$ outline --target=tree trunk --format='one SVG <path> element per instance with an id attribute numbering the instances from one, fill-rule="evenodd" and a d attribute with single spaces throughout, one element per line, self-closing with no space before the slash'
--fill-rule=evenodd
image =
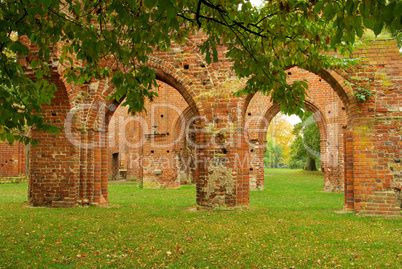
<path id="1" fill-rule="evenodd" d="M 306 162 L 305 169 L 305 170 L 310 171 L 317 171 L 315 159 L 311 157 L 308 157 Z"/>

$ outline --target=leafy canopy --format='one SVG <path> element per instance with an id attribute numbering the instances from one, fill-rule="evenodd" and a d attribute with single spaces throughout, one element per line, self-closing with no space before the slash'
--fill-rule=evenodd
<path id="1" fill-rule="evenodd" d="M 361 37 L 366 27 L 378 34 L 387 26 L 394 35 L 401 31 L 402 3 L 398 0 L 363 1 L 359 0 L 286 0 L 266 1 L 262 9 L 256 9 L 247 0 L 103 0 L 0 0 L 0 139 L 12 142 L 16 139 L 26 142 L 31 141 L 23 133 L 25 124 L 44 131 L 57 132 L 58 128 L 45 121 L 41 113 L 41 105 L 50 103 L 56 88 L 48 79 L 50 72 L 49 63 L 55 54 L 54 44 L 58 44 L 58 55 L 60 63 L 65 65 L 67 81 L 78 85 L 88 82 L 93 78 L 111 77 L 117 90 L 114 97 L 118 100 L 126 96 L 125 104 L 130 106 L 130 111 L 141 111 L 144 107 L 144 99 L 156 97 L 151 87 L 155 84 L 155 73 L 144 65 L 155 49 L 168 50 L 172 40 L 183 42 L 190 33 L 200 29 L 209 36 L 200 48 L 209 62 L 218 60 L 217 45 L 225 43 L 228 47 L 227 57 L 233 59 L 234 69 L 240 78 L 248 78 L 247 87 L 237 94 L 261 91 L 272 96 L 274 102 L 280 102 L 282 111 L 301 114 L 307 86 L 305 81 L 286 82 L 286 70 L 293 65 L 314 71 L 324 68 L 344 67 L 352 63 L 344 58 L 336 58 L 329 56 L 328 52 L 333 49 L 344 55 L 352 50 L 357 36 Z M 28 59 L 29 68 L 25 69 L 16 61 L 16 56 L 25 58 L 30 50 L 12 35 L 28 36 L 31 43 L 39 48 L 38 52 Z M 106 59 L 114 61 L 115 68 L 111 69 L 102 64 Z M 75 62 L 73 55 L 83 64 Z"/>

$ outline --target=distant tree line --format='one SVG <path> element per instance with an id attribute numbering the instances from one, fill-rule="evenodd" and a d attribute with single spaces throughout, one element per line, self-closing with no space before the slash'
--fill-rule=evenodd
<path id="1" fill-rule="evenodd" d="M 279 119 L 275 118 L 268 129 L 267 140 L 267 149 L 264 155 L 264 165 L 268 168 L 281 168 L 304 169 L 310 171 L 316 171 L 321 166 L 320 155 L 320 135 L 318 126 L 311 112 L 305 112 L 301 119 L 303 121 L 295 125 L 292 131 L 292 127 L 282 116 L 278 115 Z"/>

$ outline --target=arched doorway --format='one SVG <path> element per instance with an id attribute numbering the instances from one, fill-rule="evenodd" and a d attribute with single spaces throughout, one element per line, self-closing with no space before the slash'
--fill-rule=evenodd
<path id="1" fill-rule="evenodd" d="M 139 181 L 143 188 L 175 188 L 180 186 L 181 182 L 180 178 L 185 181 L 183 173 L 179 176 L 180 166 L 188 166 L 187 160 L 179 157 L 187 154 L 186 147 L 184 147 L 186 140 L 188 124 L 196 113 L 191 108 L 178 91 L 165 83 L 158 81 L 158 87 L 154 89 L 159 95 L 151 102 L 146 102 L 145 107 L 145 111 L 134 115 L 127 113 L 128 107 L 118 106 L 114 112 L 109 123 L 109 178 L 113 178 L 113 156 L 119 155 L 119 169 L 122 177 Z"/>
<path id="2" fill-rule="evenodd" d="M 348 95 L 343 89 L 340 94 L 333 88 L 336 87 L 339 91 L 339 85 L 332 80 L 326 81 L 323 77 L 305 70 L 294 67 L 288 70 L 289 80 L 305 80 L 309 83 L 308 96 L 304 102 L 306 111 L 313 111 L 313 117 L 319 126 L 320 136 L 321 159 L 325 176 L 323 187 L 324 191 L 334 192 L 343 192 L 345 184 L 345 168 L 344 164 L 345 154 L 344 141 L 345 131 L 349 117 L 347 111 L 348 104 L 345 104 L 340 95 L 345 99 Z M 266 138 L 268 126 L 272 120 L 280 111 L 280 104 L 273 105 L 269 97 L 265 96 L 260 93 L 256 93 L 247 97 L 245 100 L 248 109 L 244 110 L 245 122 L 245 129 L 247 130 L 250 144 L 250 182 L 251 190 L 264 190 L 264 169 L 263 157 L 266 146 Z"/>

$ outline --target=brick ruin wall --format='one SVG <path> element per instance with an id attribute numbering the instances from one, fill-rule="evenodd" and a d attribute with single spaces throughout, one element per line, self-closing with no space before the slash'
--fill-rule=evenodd
<path id="1" fill-rule="evenodd" d="M 180 182 L 176 164 L 189 165 L 185 162 L 177 162 L 181 155 L 187 155 L 187 150 L 180 154 L 174 153 L 172 139 L 168 139 L 170 135 L 177 137 L 181 129 L 175 130 L 172 123 L 177 121 L 187 104 L 180 94 L 173 88 L 160 82 L 159 95 L 152 104 L 156 109 L 151 109 L 151 103 L 147 103 L 146 109 L 149 113 L 143 113 L 133 116 L 127 114 L 127 108 L 121 106 L 116 109 L 109 125 L 109 168 L 109 178 L 116 178 L 115 167 L 118 163 L 118 169 L 128 172 L 126 178 L 143 178 L 145 187 L 178 187 Z M 324 190 L 341 192 L 344 188 L 344 181 L 343 130 L 347 124 L 346 115 L 340 99 L 328 84 L 318 76 L 307 71 L 296 68 L 292 68 L 288 71 L 292 79 L 308 80 L 309 86 L 306 109 L 324 115 L 320 122 L 321 142 L 321 158 L 325 175 Z M 270 98 L 258 92 L 252 99 L 247 109 L 246 126 L 249 135 L 250 153 L 250 190 L 264 190 L 263 154 L 266 148 L 266 140 L 267 128 L 271 120 L 279 111 L 279 107 L 274 108 Z M 181 143 L 180 150 L 185 149 L 186 137 L 184 136 L 174 142 Z M 180 176 L 183 182 L 188 182 L 189 174 Z M 155 170 L 161 170 L 162 174 L 155 176 Z M 117 155 L 119 159 L 117 164 L 113 158 Z M 139 124 L 140 120 L 144 120 L 143 124 Z M 174 109 L 168 109 L 170 105 Z M 269 113 L 273 109 L 275 113 Z M 160 134 L 154 135 L 155 132 Z"/>
<path id="2" fill-rule="evenodd" d="M 128 107 L 119 106 L 114 113 L 109 125 L 109 167 L 114 167 L 114 158 L 118 157 L 119 169 L 126 173 L 125 177 L 128 179 L 142 179 L 144 188 L 172 188 L 180 186 L 180 178 L 177 168 L 177 155 L 175 146 L 180 143 L 184 143 L 185 136 L 180 137 L 176 137 L 176 132 L 180 132 L 181 128 L 175 131 L 175 124 L 180 118 L 188 105 L 182 96 L 172 87 L 165 83 L 159 82 L 156 91 L 158 95 L 153 102 L 147 102 L 145 108 L 147 112 L 143 112 L 132 115 L 127 113 Z M 109 178 L 116 178 L 115 169 L 109 169 Z"/>
<path id="3" fill-rule="evenodd" d="M 347 120 L 345 111 L 345 107 L 339 97 L 328 83 L 318 76 L 310 72 L 295 67 L 288 70 L 289 82 L 293 80 L 307 80 L 309 87 L 305 104 L 305 109 L 314 113 L 313 116 L 319 126 L 321 145 L 321 153 L 320 157 L 325 176 L 324 185 L 324 191 L 329 191 L 342 192 L 344 189 L 344 145 L 343 138 L 344 130 L 347 126 Z M 271 121 L 280 111 L 280 107 L 273 105 L 269 97 L 257 92 L 251 100 L 246 112 L 246 128 L 249 134 L 250 148 L 250 170 L 250 190 L 259 190 L 264 189 L 264 185 L 263 156 L 266 149 L 266 143 L 267 129 Z"/>
<path id="4" fill-rule="evenodd" d="M 354 112 L 353 127 L 347 129 L 346 142 L 346 182 L 345 207 L 361 214 L 368 215 L 401 215 L 402 202 L 401 198 L 402 182 L 402 83 L 402 59 L 401 54 L 397 49 L 393 49 L 395 43 L 391 41 L 382 41 L 378 42 L 371 42 L 367 45 L 360 48 L 355 53 L 359 55 L 361 60 L 360 64 L 349 70 L 345 70 L 345 78 L 358 84 L 361 83 L 366 87 L 374 91 L 375 95 L 366 103 L 357 103 L 351 108 Z"/>
<path id="5" fill-rule="evenodd" d="M 17 142 L 10 146 L 8 142 L 0 142 L 0 182 L 5 181 L 10 179 L 24 177 L 26 174 L 26 145 Z"/>
<path id="6" fill-rule="evenodd" d="M 353 54 L 361 59 L 360 64 L 346 70 L 321 70 L 313 80 L 321 79 L 332 88 L 331 95 L 324 86 L 323 91 L 329 101 L 334 91 L 341 101 L 341 107 L 346 116 L 346 121 L 341 117 L 335 117 L 325 104 L 325 97 L 317 96 L 318 100 L 308 100 L 307 107 L 318 112 L 316 119 L 327 123 L 319 131 L 328 134 L 324 144 L 325 152 L 334 152 L 325 143 L 339 148 L 337 156 L 333 155 L 333 162 L 340 158 L 343 144 L 344 169 L 339 165 L 339 176 L 343 170 L 345 198 L 345 210 L 367 215 L 401 215 L 401 202 L 402 102 L 402 58 L 394 41 L 375 41 L 364 45 Z M 192 174 L 196 178 L 198 206 L 211 208 L 220 206 L 241 207 L 249 205 L 250 174 L 252 166 L 247 159 L 250 154 L 249 134 L 246 125 L 249 105 L 254 95 L 237 97 L 231 93 L 244 87 L 245 81 L 239 80 L 231 69 L 232 63 L 225 56 L 226 46 L 218 46 L 219 62 L 207 64 L 197 47 L 206 39 L 202 33 L 197 33 L 187 39 L 187 44 L 172 44 L 171 52 L 154 52 L 147 64 L 154 69 L 158 80 L 171 86 L 183 97 L 192 114 L 199 117 L 192 122 L 192 129 L 197 130 L 193 139 L 201 146 L 196 150 L 200 160 Z M 72 206 L 79 204 L 108 205 L 108 179 L 110 172 L 108 126 L 105 119 L 113 114 L 118 104 L 107 98 L 114 90 L 108 79 L 100 81 L 93 80 L 91 84 L 78 87 L 67 83 L 62 77 L 64 69 L 55 58 L 52 79 L 59 89 L 51 105 L 44 106 L 44 115 L 47 120 L 61 127 L 69 127 L 60 136 L 45 134 L 32 129 L 31 135 L 43 142 L 37 147 L 30 147 L 29 172 L 30 177 L 29 200 L 33 205 Z M 355 89 L 347 81 L 352 82 L 359 86 L 369 87 L 375 94 L 367 103 L 358 103 L 354 95 Z M 105 60 L 104 65 L 113 68 L 115 62 Z M 150 156 L 151 147 L 144 149 L 144 157 Z M 275 115 L 278 111 L 270 110 L 264 115 Z M 338 127 L 331 129 L 331 121 Z M 165 155 L 167 149 L 156 154 Z M 162 144 L 167 142 L 162 139 L 156 142 Z M 22 58 L 18 60 L 23 64 L 26 59 Z M 29 47 L 34 52 L 37 48 Z"/>

